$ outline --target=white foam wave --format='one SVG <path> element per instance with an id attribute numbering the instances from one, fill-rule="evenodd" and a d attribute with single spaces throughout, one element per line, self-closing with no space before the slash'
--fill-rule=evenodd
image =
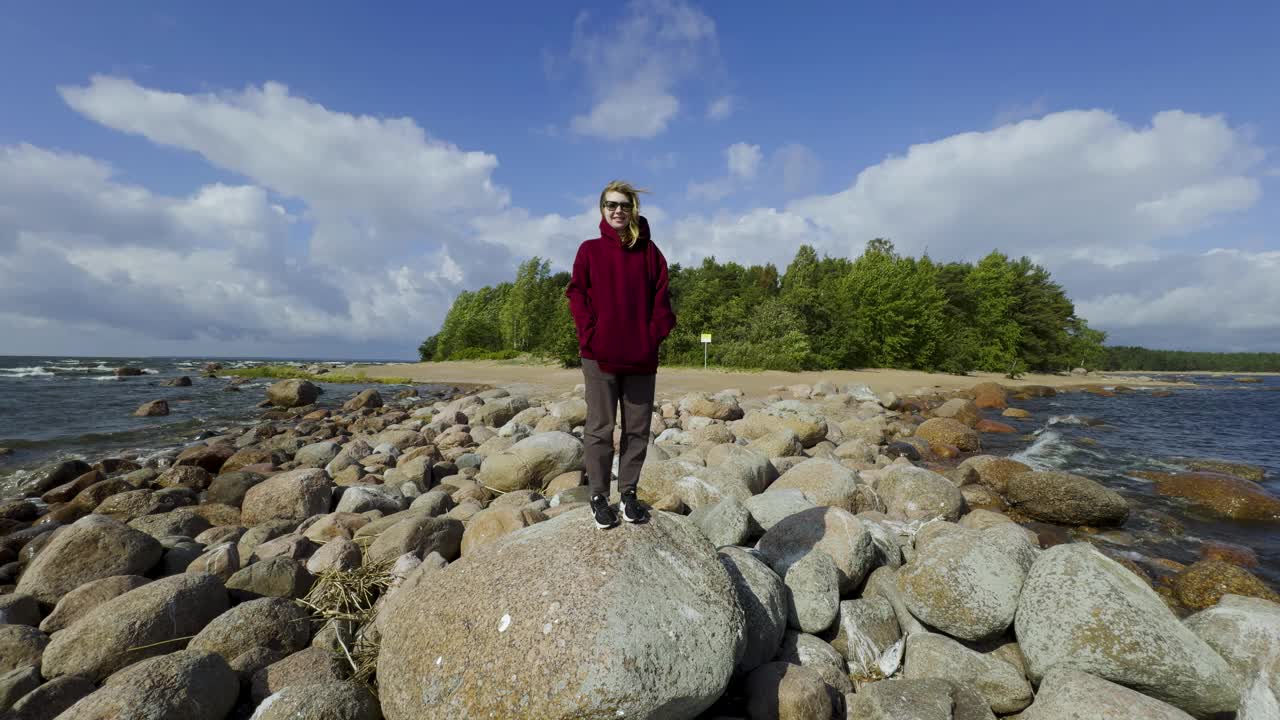
<path id="1" fill-rule="evenodd" d="M 1055 415 L 1050 417 L 1047 422 L 1048 427 L 1059 424 L 1082 425 L 1089 424 L 1086 419 L 1074 414 L 1070 414 L 1065 416 L 1061 416 Z"/>
<path id="2" fill-rule="evenodd" d="M 14 377 L 49 376 L 53 375 L 54 373 L 41 366 L 35 366 L 33 367 L 5 368 L 0 368 L 0 371 Z"/>
<path id="3" fill-rule="evenodd" d="M 1064 466 L 1068 454 L 1072 448 L 1070 444 L 1064 440 L 1060 434 L 1051 430 L 1043 430 L 1038 433 L 1039 437 L 1026 449 L 1010 456 L 1011 459 L 1021 462 L 1037 470 L 1049 470 L 1059 468 Z"/>

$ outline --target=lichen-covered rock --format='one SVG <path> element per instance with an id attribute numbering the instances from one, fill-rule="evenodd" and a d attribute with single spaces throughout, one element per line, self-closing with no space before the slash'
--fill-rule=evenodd
<path id="1" fill-rule="evenodd" d="M 811 669 L 785 662 L 772 662 L 759 667 L 750 674 L 746 681 L 749 717 L 753 720 L 829 720 L 832 716 L 832 704 L 826 687 L 819 675 Z"/>
<path id="2" fill-rule="evenodd" d="M 1239 677 L 1216 651 L 1178 621 L 1157 593 L 1133 573 L 1087 544 L 1074 543 L 1055 546 L 1043 552 L 1033 565 L 1023 586 L 1016 618 L 1017 638 L 1027 662 L 1029 678 L 1036 683 L 1054 668 L 1077 669 L 1129 687 L 1142 687 L 1145 693 L 1199 717 L 1236 710 L 1241 690 Z"/>
<path id="3" fill-rule="evenodd" d="M 943 417 L 935 417 L 926 421 L 916 428 L 915 436 L 924 440 L 932 446 L 947 445 L 956 447 L 963 451 L 976 451 L 982 448 L 978 432 L 971 427 L 955 419 Z"/>
<path id="4" fill-rule="evenodd" d="M 919 520 L 943 519 L 953 521 L 959 518 L 964 506 L 964 499 L 958 487 L 944 476 L 923 468 L 906 465 L 898 465 L 885 468 L 875 488 L 885 506 L 885 512 L 892 517 L 908 521 Z"/>
<path id="5" fill-rule="evenodd" d="M 1128 502 L 1117 493 L 1088 478 L 1062 471 L 1033 471 L 1012 476 L 1008 480 L 1004 495 L 1009 505 L 1038 520 L 1059 524 L 1103 526 L 1122 524 L 1129 516 Z"/>
<path id="6" fill-rule="evenodd" d="M 776 492 L 786 490 L 800 490 L 809 501 L 816 505 L 836 507 L 855 514 L 866 509 L 866 494 L 871 492 L 870 488 L 859 485 L 857 474 L 838 462 L 823 458 L 812 458 L 803 461 L 785 472 L 769 486 L 766 492 Z"/>
<path id="7" fill-rule="evenodd" d="M 1221 560 L 1200 560 L 1180 571 L 1172 580 L 1172 586 L 1177 599 L 1190 610 L 1202 610 L 1214 606 L 1227 594 L 1260 598 L 1275 603 L 1280 602 L 1280 596 L 1249 571 Z"/>
<path id="8" fill-rule="evenodd" d="M 1274 692 L 1280 693 L 1280 604 L 1260 598 L 1225 595 L 1216 605 L 1188 617 L 1184 622 L 1187 627 L 1212 648 L 1242 677 L 1248 678 L 1261 674 L 1270 676 Z"/>
<path id="9" fill-rule="evenodd" d="M 845 510 L 829 507 L 815 507 L 784 518 L 767 531 L 757 544 L 757 553 L 779 575 L 785 577 L 789 567 L 809 553 L 822 552 L 831 558 L 838 573 L 840 593 L 847 593 L 856 589 L 873 566 L 876 553 L 871 533 L 862 521 Z"/>
<path id="10" fill-rule="evenodd" d="M 148 658 L 169 653 L 184 646 L 182 639 L 194 635 L 229 607 L 227 594 L 220 580 L 209 574 L 181 574 L 154 581 L 100 604 L 70 627 L 56 634 L 46 649 L 42 671 L 47 678 L 69 675 L 81 675 L 100 681 L 123 667 Z"/>
<path id="11" fill-rule="evenodd" d="M 1179 473 L 1179 474 L 1157 481 L 1155 488 L 1160 495 L 1184 498 L 1200 509 L 1229 519 L 1267 521 L 1280 520 L 1280 499 L 1269 493 L 1261 486 L 1248 480 L 1226 475 L 1204 472 Z"/>
<path id="12" fill-rule="evenodd" d="M 27 625 L 0 625 L 0 673 L 6 673 L 25 666 L 40 666 L 41 657 L 49 641 L 49 637 L 37 628 Z"/>
<path id="13" fill-rule="evenodd" d="M 562 432 L 546 432 L 531 436 L 513 445 L 505 451 L 490 455 L 484 459 L 476 479 L 483 485 L 498 492 L 526 489 L 542 490 L 549 481 L 562 473 L 582 469 L 584 453 L 582 442 L 572 435 Z"/>
<path id="14" fill-rule="evenodd" d="M 180 650 L 139 662 L 111 676 L 102 688 L 85 697 L 58 716 L 58 720 L 116 720 L 120 718 L 203 720 L 223 720 L 231 710 L 238 694 L 238 678 L 223 658 L 215 654 L 193 650 Z"/>
<path id="15" fill-rule="evenodd" d="M 1092 720 L 1132 720 L 1139 717 L 1145 720 L 1191 720 L 1192 716 L 1175 707 L 1137 691 L 1080 671 L 1068 668 L 1059 668 L 1051 671 L 1043 678 L 1034 703 L 1019 716 L 1019 720 L 1061 720 L 1065 718 L 1088 718 Z"/>
<path id="16" fill-rule="evenodd" d="M 253 600 L 238 605 L 214 619 L 190 641 L 188 648 L 217 653 L 229 662 L 254 647 L 264 647 L 287 653 L 293 653 L 306 647 L 311 638 L 311 619 L 309 613 L 296 603 L 285 599 L 272 597 Z"/>
<path id="17" fill-rule="evenodd" d="M 1019 669 L 991 654 L 979 653 L 944 635 L 933 633 L 918 633 L 906 638 L 903 677 L 910 679 L 937 677 L 952 679 L 970 686 L 985 699 L 993 712 L 1004 714 L 1020 711 L 1028 706 L 1033 698 L 1032 687 Z"/>
<path id="18" fill-rule="evenodd" d="M 381 720 L 383 716 L 376 700 L 365 688 L 350 682 L 325 681 L 286 687 L 264 699 L 255 710 L 251 720 L 292 720 L 304 718 L 308 720 Z"/>
<path id="19" fill-rule="evenodd" d="M 723 692 L 744 643 L 743 616 L 732 585 L 709 542 L 685 522 L 658 511 L 647 524 L 626 525 L 604 534 L 596 529 L 584 507 L 504 537 L 435 572 L 411 593 L 398 592 L 383 628 L 378 677 L 383 713 L 391 720 L 495 716 L 514 717 L 580 717 L 607 716 L 691 718 L 711 705 Z"/>
<path id="20" fill-rule="evenodd" d="M 53 605 L 69 592 L 93 580 L 119 575 L 143 575 L 161 560 L 163 549 L 158 541 L 146 534 L 103 516 L 90 515 L 60 530 L 29 565 L 17 584 L 16 592 L 31 595 L 46 605 Z"/>
<path id="21" fill-rule="evenodd" d="M 964 684 L 942 678 L 908 679 L 895 678 L 865 685 L 856 695 L 851 696 L 847 709 L 847 717 L 862 720 L 996 720 L 986 702 L 976 691 Z"/>

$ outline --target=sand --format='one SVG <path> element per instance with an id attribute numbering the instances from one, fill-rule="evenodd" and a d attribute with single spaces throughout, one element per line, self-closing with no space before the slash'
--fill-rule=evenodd
<path id="1" fill-rule="evenodd" d="M 736 387 L 748 398 L 769 395 L 774 387 L 814 383 L 824 380 L 838 385 L 865 384 L 877 393 L 892 392 L 902 396 L 967 389 L 981 382 L 994 381 L 1011 388 L 1026 385 L 1046 385 L 1061 389 L 1078 387 L 1122 384 L 1132 386 L 1174 386 L 1187 387 L 1189 383 L 1175 383 L 1139 375 L 1110 374 L 1100 377 L 1027 374 L 1013 381 L 998 373 L 974 373 L 964 376 L 906 370 L 876 369 L 801 372 L 704 370 L 680 367 L 658 369 L 657 393 L 660 398 L 669 398 L 696 391 L 715 392 Z M 372 377 L 408 377 L 416 382 L 499 386 L 531 396 L 551 397 L 570 391 L 584 379 L 580 370 L 510 361 L 450 361 L 443 362 L 378 365 L 359 368 Z"/>

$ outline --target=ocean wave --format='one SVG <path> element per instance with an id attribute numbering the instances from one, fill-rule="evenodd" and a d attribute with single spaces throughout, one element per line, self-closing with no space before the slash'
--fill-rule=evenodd
<path id="1" fill-rule="evenodd" d="M 0 368 L 0 373 L 5 373 L 12 377 L 50 376 L 55 374 L 42 366 L 35 366 L 33 367 L 5 368 Z"/>
<path id="2" fill-rule="evenodd" d="M 1009 456 L 1012 459 L 1023 463 L 1037 470 L 1050 470 L 1064 467 L 1068 456 L 1074 448 L 1058 432 L 1050 430 L 1042 430 L 1037 432 L 1038 436 L 1036 440 L 1024 450 Z"/>
<path id="3" fill-rule="evenodd" d="M 1072 414 L 1062 416 L 1055 415 L 1050 417 L 1047 422 L 1048 427 L 1059 424 L 1078 425 L 1085 425 L 1089 424 L 1088 419 Z"/>

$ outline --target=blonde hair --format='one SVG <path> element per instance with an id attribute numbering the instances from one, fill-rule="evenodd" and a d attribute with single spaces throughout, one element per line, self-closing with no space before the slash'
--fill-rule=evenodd
<path id="1" fill-rule="evenodd" d="M 604 206 L 606 195 L 610 192 L 616 192 L 626 195 L 632 204 L 632 208 L 627 228 L 620 236 L 624 246 L 632 248 L 639 236 L 639 212 L 640 208 L 639 193 L 648 191 L 637 188 L 627 182 L 619 180 L 613 180 L 601 191 L 599 206 L 603 219 L 604 217 Z"/>

